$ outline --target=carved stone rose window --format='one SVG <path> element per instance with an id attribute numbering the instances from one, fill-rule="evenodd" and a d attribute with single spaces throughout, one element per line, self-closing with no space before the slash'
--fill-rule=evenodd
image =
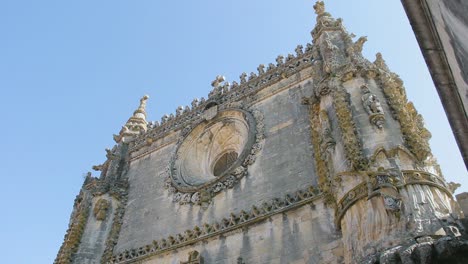
<path id="1" fill-rule="evenodd" d="M 168 172 L 169 176 L 166 181 L 166 187 L 173 196 L 173 201 L 183 204 L 187 203 L 202 204 L 207 204 L 215 194 L 227 188 L 232 188 L 246 173 L 246 168 L 254 162 L 255 156 L 260 150 L 260 143 L 264 134 L 257 132 L 263 130 L 263 119 L 259 111 L 252 113 L 239 109 L 229 109 L 218 112 L 216 106 L 215 109 L 204 110 L 210 112 L 209 117 L 197 125 L 190 132 L 182 133 Z"/>

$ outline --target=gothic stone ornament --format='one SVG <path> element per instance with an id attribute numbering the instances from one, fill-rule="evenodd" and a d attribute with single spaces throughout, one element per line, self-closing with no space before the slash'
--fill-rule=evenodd
<path id="1" fill-rule="evenodd" d="M 425 161 L 431 154 L 431 150 L 428 142 L 431 136 L 430 132 L 424 127 L 424 122 L 422 116 L 417 112 L 412 103 L 408 101 L 403 85 L 403 81 L 395 74 L 383 73 L 379 75 L 385 96 L 389 105 L 392 110 L 394 118 L 400 123 L 402 133 L 405 140 L 405 144 L 418 160 L 419 161 Z"/>
<path id="2" fill-rule="evenodd" d="M 54 263 L 59 264 L 71 264 L 72 262 L 73 256 L 77 251 L 85 228 L 89 213 L 91 205 L 90 198 L 82 189 L 79 194 L 75 199 L 74 206 L 71 219 L 71 222 L 65 236 L 64 241 L 59 251 Z"/>
<path id="3" fill-rule="evenodd" d="M 380 101 L 375 94 L 371 93 L 367 85 L 365 84 L 361 86 L 362 98 L 361 96 L 363 106 L 369 117 L 370 122 L 378 128 L 381 129 L 383 128 L 384 120 L 385 120 L 384 116 L 384 112 L 382 107 Z"/>
<path id="4" fill-rule="evenodd" d="M 336 203 L 335 199 L 331 192 L 329 175 L 330 175 L 328 167 L 328 156 L 327 152 L 323 152 L 322 143 L 324 142 L 321 138 L 322 132 L 322 128 L 320 114 L 321 113 L 320 106 L 319 102 L 311 103 L 312 99 L 303 98 L 303 103 L 309 104 L 309 117 L 311 133 L 311 139 L 314 150 L 314 155 L 315 165 L 317 169 L 318 179 L 318 183 L 320 188 L 323 193 L 325 202 L 327 205 L 334 206 Z"/>
<path id="5" fill-rule="evenodd" d="M 401 209 L 402 202 L 401 199 L 398 198 L 393 196 L 384 194 L 382 196 L 384 203 L 385 208 L 389 211 L 394 212 L 399 212 Z"/>
<path id="6" fill-rule="evenodd" d="M 320 113 L 320 118 L 319 116 L 321 127 L 321 147 L 322 153 L 325 153 L 326 157 L 333 150 L 336 144 L 336 142 L 333 137 L 329 118 L 327 113 L 325 110 L 321 110 Z"/>
<path id="7" fill-rule="evenodd" d="M 171 161 L 171 165 L 167 169 L 167 177 L 165 183 L 165 187 L 172 195 L 172 201 L 181 204 L 196 204 L 206 208 L 214 195 L 228 188 L 233 188 L 236 184 L 246 173 L 246 168 L 254 163 L 257 155 L 261 150 L 264 130 L 263 115 L 257 110 L 250 112 L 240 109 L 227 109 L 218 111 L 210 119 L 206 118 L 193 128 L 190 132 L 182 133 Z M 211 107 L 204 111 L 210 111 Z"/>
<path id="8" fill-rule="evenodd" d="M 350 100 L 349 95 L 343 88 L 339 88 L 334 92 L 333 99 L 333 103 L 338 121 L 342 134 L 342 139 L 343 141 L 347 159 L 351 168 L 357 171 L 367 170 L 368 163 L 367 159 L 364 157 L 361 144 L 358 139 L 356 126 L 353 120 L 352 111 L 350 104 Z"/>
<path id="9" fill-rule="evenodd" d="M 189 257 L 187 261 L 181 261 L 180 264 L 204 264 L 203 259 L 198 251 L 192 251 L 190 252 L 189 253 Z"/>
<path id="10" fill-rule="evenodd" d="M 110 207 L 110 204 L 108 200 L 102 198 L 98 200 L 94 206 L 93 212 L 95 217 L 98 221 L 102 221 L 105 220 L 108 211 Z"/>

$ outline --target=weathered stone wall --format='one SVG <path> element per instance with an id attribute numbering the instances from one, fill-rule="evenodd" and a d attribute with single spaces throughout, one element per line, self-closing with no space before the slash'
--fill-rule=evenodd
<path id="1" fill-rule="evenodd" d="M 421 1 L 405 0 L 401 0 L 419 44 L 444 107 L 459 147 L 461 151 L 466 166 L 468 166 L 468 124 L 467 120 L 468 104 L 468 18 L 466 14 L 468 11 L 468 2 L 463 0 L 427 0 Z"/>
<path id="2" fill-rule="evenodd" d="M 244 229 L 238 229 L 215 238 L 157 256 L 142 263 L 151 264 L 160 264 L 179 263 L 187 260 L 189 251 L 198 250 L 206 263 L 257 263 L 261 264 L 306 263 L 339 263 L 342 258 L 342 246 L 338 234 L 335 234 L 333 224 L 327 219 L 333 211 L 326 209 L 320 201 L 311 205 L 306 205 L 298 209 L 281 214 L 277 214 L 257 224 Z"/>
<path id="3" fill-rule="evenodd" d="M 367 38 L 361 37 L 354 41 L 339 19 L 334 19 L 324 8 L 324 3 L 320 1 L 314 5 L 318 23 L 312 31 L 313 44 L 296 47 L 296 56 L 278 57 L 275 64 L 258 66 L 258 74 L 241 74 L 239 83 L 224 83 L 224 77 L 217 76 L 207 100 L 194 100 L 191 107 L 179 107 L 173 115 L 163 117 L 160 123 L 147 123 L 145 107 L 148 96 L 142 97 L 139 107 L 114 139 L 118 143 L 112 150 L 107 148 L 107 162 L 94 168 L 101 171 L 101 178 L 87 177 L 82 190 L 76 201 L 70 228 L 55 263 L 157 263 L 186 264 L 239 263 L 426 263 L 447 261 L 461 257 L 461 263 L 465 261 L 468 244 L 460 235 L 459 208 L 452 196 L 453 186 L 445 182 L 431 153 L 428 141 L 430 136 L 421 117 L 406 96 L 402 80 L 389 70 L 379 52 L 373 63 L 363 58 L 361 51 Z"/>
<path id="4" fill-rule="evenodd" d="M 129 198 L 118 243 L 114 251 L 119 252 L 151 244 L 153 240 L 158 240 L 204 224 L 217 222 L 233 213 L 238 213 L 242 210 L 248 211 L 253 205 L 259 206 L 264 202 L 292 193 L 305 186 L 316 185 L 310 138 L 310 126 L 308 116 L 308 107 L 301 104 L 302 97 L 311 95 L 312 85 L 311 80 L 302 81 L 299 75 L 284 82 L 265 89 L 251 108 L 263 112 L 265 128 L 265 143 L 254 164 L 249 167 L 247 175 L 234 188 L 223 191 L 214 197 L 212 203 L 205 209 L 198 205 L 173 203 L 171 194 L 163 187 L 167 167 L 175 147 L 175 141 L 147 155 L 132 161 L 128 172 L 129 182 Z M 327 241 L 333 238 L 331 226 L 325 227 L 316 223 L 303 230 L 302 235 L 312 237 L 321 236 L 322 240 L 314 240 L 310 243 L 302 243 L 302 237 L 286 239 L 292 243 L 297 243 L 294 249 L 292 253 L 283 253 L 272 251 L 271 259 L 265 254 L 264 264 L 276 258 L 285 258 L 291 254 L 302 256 L 304 250 L 321 247 L 321 242 L 328 236 Z M 245 240 L 253 240 L 259 231 L 247 231 L 242 234 L 243 239 L 227 239 L 233 252 L 241 250 L 251 258 L 262 254 L 261 249 L 256 247 L 257 243 L 246 244 Z M 276 239 L 277 234 L 269 239 L 265 237 L 267 245 L 261 246 L 272 250 L 282 245 L 285 241 Z M 298 223 L 304 227 L 312 222 L 302 223 L 303 216 L 297 217 L 293 214 L 284 217 L 283 222 Z M 210 242 L 206 250 L 215 258 L 233 258 L 235 254 L 228 251 L 225 256 L 213 250 Z M 313 210 L 317 214 L 314 219 L 323 225 L 332 223 L 326 214 L 322 215 Z M 277 220 L 256 225 L 255 230 L 272 229 L 272 225 L 277 226 Z M 274 232 L 281 234 L 287 231 L 280 228 Z"/>
<path id="5" fill-rule="evenodd" d="M 431 12 L 432 16 L 437 32 L 441 41 L 454 78 L 459 91 L 460 97 L 462 99 L 465 111 L 465 114 L 468 108 L 468 18 L 466 14 L 468 13 L 468 2 L 461 0 L 446 0 L 442 1 L 438 0 L 426 0 L 427 4 Z"/>
<path id="6" fill-rule="evenodd" d="M 106 243 L 105 243 L 111 229 L 113 221 L 113 216 L 118 205 L 118 202 L 107 194 L 95 197 L 92 200 L 91 211 L 89 214 L 87 223 L 82 236 L 80 245 L 76 254 L 76 257 L 73 263 L 82 264 L 95 264 L 97 259 L 100 259 L 104 251 Z M 102 198 L 109 203 L 106 208 L 100 209 L 104 212 L 99 212 L 99 208 L 96 208 L 97 202 L 101 200 Z"/>

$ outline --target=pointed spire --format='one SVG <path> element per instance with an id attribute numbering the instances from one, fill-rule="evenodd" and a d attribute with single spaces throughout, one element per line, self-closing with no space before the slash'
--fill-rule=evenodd
<path id="1" fill-rule="evenodd" d="M 146 102 L 149 98 L 149 96 L 148 95 L 144 95 L 140 100 L 140 104 L 137 110 L 134 111 L 133 117 L 136 117 L 140 115 L 138 114 L 142 114 L 144 115 L 143 119 L 147 118 L 146 117 Z"/>
<path id="2" fill-rule="evenodd" d="M 130 141 L 140 134 L 141 134 L 147 131 L 146 110 L 146 102 L 149 98 L 149 95 L 144 95 L 140 100 L 140 104 L 138 108 L 134 112 L 132 117 L 130 117 L 119 133 L 119 135 L 114 135 L 114 139 L 117 143 Z"/>

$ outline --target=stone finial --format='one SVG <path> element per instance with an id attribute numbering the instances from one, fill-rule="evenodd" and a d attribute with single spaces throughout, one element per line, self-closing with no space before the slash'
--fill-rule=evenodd
<path id="1" fill-rule="evenodd" d="M 383 70 L 388 72 L 390 71 L 384 59 L 383 58 L 382 54 L 379 52 L 377 53 L 376 54 L 376 58 L 374 62 L 374 65 Z"/>
<path id="2" fill-rule="evenodd" d="M 355 52 L 362 52 L 363 46 L 364 44 L 367 40 L 367 36 L 361 36 L 354 44 L 354 48 Z"/>
<path id="3" fill-rule="evenodd" d="M 146 102 L 149 98 L 149 96 L 148 95 L 144 95 L 140 100 L 140 104 L 138 110 L 145 112 L 146 106 Z"/>
<path id="4" fill-rule="evenodd" d="M 217 75 L 215 79 L 215 80 L 212 81 L 211 86 L 215 88 L 218 88 L 219 87 L 221 83 L 225 81 L 225 77 L 221 75 Z"/>
<path id="5" fill-rule="evenodd" d="M 278 55 L 276 59 L 275 58 L 277 65 L 278 66 L 279 66 L 283 64 L 284 62 L 284 56 L 280 55 Z"/>
<path id="6" fill-rule="evenodd" d="M 179 106 L 176 110 L 176 116 L 180 116 L 183 112 L 184 109 L 183 106 Z"/>
<path id="7" fill-rule="evenodd" d="M 194 108 L 198 107 L 199 102 L 198 98 L 195 98 L 191 103 L 192 109 L 196 109 Z"/>
<path id="8" fill-rule="evenodd" d="M 448 188 L 451 192 L 452 194 L 455 193 L 456 189 L 458 189 L 461 185 L 461 184 L 453 182 L 449 182 L 448 184 Z"/>
<path id="9" fill-rule="evenodd" d="M 303 46 L 301 45 L 297 45 L 296 49 L 295 47 L 296 56 L 300 57 L 299 56 L 303 55 Z"/>
<path id="10" fill-rule="evenodd" d="M 123 126 L 118 135 L 114 135 L 114 140 L 118 143 L 127 140 L 127 141 L 132 139 L 136 136 L 147 131 L 147 126 L 148 124 L 146 120 L 146 102 L 149 98 L 149 95 L 144 95 L 140 100 L 139 107 L 134 111 L 133 116 L 129 118 L 125 125 Z"/>
<path id="11" fill-rule="evenodd" d="M 247 82 L 247 75 L 244 71 L 239 77 L 240 79 L 240 83 L 243 84 Z"/>
<path id="12" fill-rule="evenodd" d="M 314 8 L 316 14 L 319 15 L 319 16 L 324 14 L 325 12 L 325 6 L 323 1 L 318 1 L 314 4 L 313 8 Z"/>
<path id="13" fill-rule="evenodd" d="M 258 74 L 261 75 L 265 73 L 265 65 L 261 64 L 257 67 Z"/>

